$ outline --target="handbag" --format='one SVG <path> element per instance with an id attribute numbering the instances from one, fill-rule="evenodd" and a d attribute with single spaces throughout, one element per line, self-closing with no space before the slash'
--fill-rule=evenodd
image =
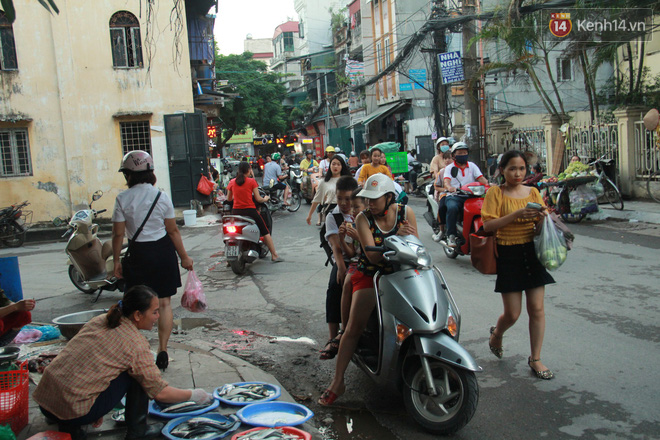
<path id="1" fill-rule="evenodd" d="M 212 181 L 207 178 L 204 174 L 201 174 L 201 177 L 197 186 L 197 191 L 201 193 L 202 194 L 207 196 L 211 194 L 214 188 L 214 185 Z"/>
<path id="2" fill-rule="evenodd" d="M 132 246 L 143 229 L 158 201 L 162 193 L 159 191 L 146 216 L 139 228 L 137 230 L 132 239 L 130 239 L 126 252 L 121 260 L 123 276 L 125 279 L 132 269 L 135 265 L 135 262 L 131 255 Z"/>
<path id="3" fill-rule="evenodd" d="M 479 230 L 474 233 L 470 234 L 469 240 L 470 242 L 470 253 L 472 266 L 473 265 L 480 273 L 489 275 L 497 273 L 497 266 L 496 262 L 497 254 L 496 238 L 493 232 L 488 233 L 483 230 L 483 226 Z"/>

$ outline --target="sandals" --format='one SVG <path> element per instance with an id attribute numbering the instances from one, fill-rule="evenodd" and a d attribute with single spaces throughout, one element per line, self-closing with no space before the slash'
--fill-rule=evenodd
<path id="1" fill-rule="evenodd" d="M 494 346 L 490 344 L 490 336 L 489 339 L 489 348 L 492 354 L 493 353 L 500 360 L 503 356 L 503 346 L 497 347 Z M 496 328 L 497 327 L 493 326 L 490 329 L 490 333 L 491 337 L 493 337 L 498 338 L 498 336 L 493 333 L 494 332 Z M 502 341 L 502 336 L 499 336 L 500 341 L 501 339 Z"/>
<path id="2" fill-rule="evenodd" d="M 333 404 L 339 396 L 335 393 L 329 389 L 326 389 L 318 400 L 317 403 L 322 406 L 329 406 Z"/>
<path id="3" fill-rule="evenodd" d="M 340 338 L 336 337 L 327 341 L 323 350 L 320 350 L 320 355 L 319 359 L 323 360 L 327 360 L 332 359 L 337 355 L 339 348 Z"/>
<path id="4" fill-rule="evenodd" d="M 538 362 L 540 362 L 540 358 L 538 359 L 533 359 L 530 357 L 528 357 L 528 364 L 538 379 L 549 380 L 554 378 L 554 374 L 551 370 L 547 369 L 542 371 L 538 371 L 531 366 L 531 363 Z"/>

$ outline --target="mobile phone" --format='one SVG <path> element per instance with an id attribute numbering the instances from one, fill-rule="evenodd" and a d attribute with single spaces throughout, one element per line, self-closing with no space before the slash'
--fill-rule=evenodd
<path id="1" fill-rule="evenodd" d="M 542 209 L 542 205 L 533 202 L 529 202 L 526 206 L 526 209 L 531 209 L 540 210 Z"/>

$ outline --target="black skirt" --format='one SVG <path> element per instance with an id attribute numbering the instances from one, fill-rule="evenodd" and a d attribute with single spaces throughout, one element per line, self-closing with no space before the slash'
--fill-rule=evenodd
<path id="1" fill-rule="evenodd" d="M 500 293 L 519 292 L 548 284 L 556 283 L 555 281 L 540 262 L 536 256 L 533 242 L 517 245 L 497 245 L 498 256 L 497 259 L 497 277 L 495 287 L 495 291 Z"/>
<path id="2" fill-rule="evenodd" d="M 123 267 L 123 273 L 126 284 L 125 289 L 142 284 L 146 285 L 154 290 L 160 298 L 170 297 L 176 294 L 178 287 L 182 286 L 177 255 L 174 245 L 169 236 L 165 236 L 157 241 L 145 242 L 136 242 L 131 245 L 131 259 L 132 263 L 130 268 Z"/>

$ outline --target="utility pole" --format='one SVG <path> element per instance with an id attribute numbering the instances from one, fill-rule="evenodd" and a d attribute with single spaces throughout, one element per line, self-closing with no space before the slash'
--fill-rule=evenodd
<path id="1" fill-rule="evenodd" d="M 464 63 L 465 84 L 464 91 L 464 121 L 466 137 L 467 142 L 470 148 L 470 158 L 474 163 L 482 164 L 481 146 L 479 141 L 480 137 L 480 131 L 479 123 L 480 119 L 479 106 L 478 87 L 476 87 L 477 80 L 476 76 L 477 70 L 477 64 L 476 45 L 472 45 L 468 51 L 470 41 L 475 35 L 475 21 L 469 21 L 463 24 L 462 42 Z M 466 0 L 463 4 L 463 16 L 475 15 L 475 2 L 480 0 Z"/>
<path id="2" fill-rule="evenodd" d="M 443 84 L 440 73 L 438 55 L 447 51 L 445 33 L 445 28 L 433 31 L 433 46 L 435 50 L 431 53 L 432 59 L 433 97 L 433 104 L 435 127 L 436 132 L 439 137 L 448 135 L 447 123 L 448 119 L 447 100 L 447 87 Z M 436 19 L 447 16 L 446 8 L 443 1 L 439 0 L 434 0 L 431 19 Z"/>

